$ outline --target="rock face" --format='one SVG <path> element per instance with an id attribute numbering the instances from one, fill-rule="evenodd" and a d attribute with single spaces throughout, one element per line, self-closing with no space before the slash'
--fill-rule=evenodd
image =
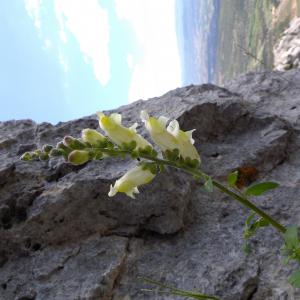
<path id="1" fill-rule="evenodd" d="M 277 70 L 282 71 L 300 67 L 300 18 L 294 18 L 291 22 L 289 28 L 285 30 L 282 36 L 279 41 L 274 47 L 274 68 Z"/>
<path id="2" fill-rule="evenodd" d="M 52 126 L 47 123 L 37 124 L 30 120 L 0 122 L 0 299 L 32 300 L 115 299 L 175 299 L 175 297 L 157 293 L 141 292 L 142 288 L 153 288 L 138 279 L 138 275 L 148 277 L 183 288 L 217 295 L 226 300 L 253 300 L 300 299 L 300 292 L 289 287 L 286 278 L 292 270 L 291 266 L 282 266 L 279 251 L 283 239 L 271 228 L 262 230 L 251 240 L 252 252 L 247 257 L 243 252 L 243 224 L 249 212 L 231 199 L 216 191 L 211 194 L 205 192 L 188 176 L 178 171 L 170 170 L 156 177 L 152 183 L 144 187 L 136 200 L 119 194 L 112 199 L 107 196 L 110 184 L 135 163 L 128 160 L 112 160 L 94 161 L 79 167 L 70 166 L 60 159 L 52 159 L 48 162 L 24 162 L 19 160 L 20 154 L 47 143 L 54 144 L 67 134 L 78 136 L 83 128 L 98 128 L 96 115 Z M 195 136 L 196 146 L 201 154 L 205 171 L 222 181 L 230 171 L 244 167 L 251 167 L 256 170 L 256 175 L 245 179 L 245 184 L 255 180 L 275 180 L 281 184 L 279 189 L 255 200 L 264 209 L 284 224 L 300 224 L 300 155 L 299 151 L 300 143 L 300 71 L 293 70 L 285 73 L 261 73 L 244 75 L 224 88 L 211 85 L 191 86 L 174 90 L 162 96 L 145 102 L 139 101 L 115 110 L 123 114 L 125 126 L 138 120 L 139 112 L 143 109 L 156 116 L 163 115 L 178 119 L 184 130 L 196 128 Z M 148 136 L 141 125 L 139 130 L 144 136 Z"/>

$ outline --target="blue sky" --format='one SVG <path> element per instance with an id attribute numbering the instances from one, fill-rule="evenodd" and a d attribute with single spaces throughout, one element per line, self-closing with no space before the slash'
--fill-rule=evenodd
<path id="1" fill-rule="evenodd" d="M 45 121 L 55 123 L 89 115 L 98 110 L 111 109 L 135 100 L 158 96 L 181 85 L 181 72 L 176 33 L 175 14 L 175 0 L 10 0 L 0 2 L 0 105 L 0 121 L 29 118 L 39 122 Z"/>

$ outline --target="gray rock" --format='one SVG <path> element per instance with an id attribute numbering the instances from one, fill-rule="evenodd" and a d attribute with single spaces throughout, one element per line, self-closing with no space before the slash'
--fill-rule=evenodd
<path id="1" fill-rule="evenodd" d="M 290 23 L 288 28 L 284 32 L 277 43 L 275 45 L 273 50 L 274 58 L 274 69 L 279 71 L 283 71 L 299 67 L 300 51 L 300 18 L 294 18 Z"/>
<path id="2" fill-rule="evenodd" d="M 119 194 L 111 199 L 107 195 L 110 185 L 135 163 L 131 161 L 108 159 L 90 162 L 83 166 L 72 166 L 59 159 L 52 159 L 47 162 L 25 162 L 18 160 L 21 153 L 47 143 L 55 144 L 66 135 L 79 136 L 82 128 L 98 128 L 96 115 L 55 125 L 45 123 L 37 124 L 29 120 L 0 122 L 0 299 L 34 299 L 38 300 L 89 299 L 176 299 L 166 294 L 143 292 L 142 288 L 153 288 L 139 279 L 139 276 L 151 278 L 185 289 L 194 289 L 219 296 L 227 300 L 243 300 L 300 299 L 300 293 L 288 286 L 287 277 L 292 271 L 292 266 L 284 266 L 280 260 L 281 237 L 271 228 L 262 229 L 251 241 L 252 251 L 247 257 L 243 251 L 243 224 L 249 212 L 233 200 L 216 191 L 211 194 L 206 193 L 193 179 L 179 171 L 171 170 L 157 176 L 151 184 L 143 187 L 135 200 Z M 288 72 L 252 73 L 244 75 L 223 88 L 212 85 L 190 86 L 173 90 L 160 97 L 134 103 L 114 110 L 123 114 L 125 126 L 138 120 L 140 110 L 145 109 L 154 116 L 164 115 L 178 120 L 184 130 L 195 128 L 196 146 L 202 157 L 204 171 L 224 182 L 229 171 L 248 166 L 257 171 L 254 177 L 246 177 L 243 183 L 248 184 L 255 180 L 275 180 L 281 184 L 280 188 L 254 200 L 260 206 L 284 224 L 300 224 L 300 172 L 299 137 L 300 123 L 300 71 L 293 70 Z M 149 137 L 141 125 L 138 132 Z"/>

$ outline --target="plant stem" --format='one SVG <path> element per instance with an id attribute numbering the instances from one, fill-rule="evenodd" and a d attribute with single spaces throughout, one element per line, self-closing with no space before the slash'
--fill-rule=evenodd
<path id="1" fill-rule="evenodd" d="M 265 219 L 275 228 L 281 233 L 285 233 L 286 232 L 286 228 L 274 219 L 259 208 L 245 197 L 234 192 L 222 184 L 214 180 L 213 181 L 213 185 L 223 192 L 230 196 L 239 202 L 243 205 L 252 210 L 258 215 Z"/>
<path id="2" fill-rule="evenodd" d="M 213 185 L 221 191 L 229 196 L 233 198 L 244 206 L 255 212 L 258 215 L 265 219 L 275 228 L 282 234 L 286 232 L 286 228 L 262 210 L 249 200 L 248 201 L 247 197 L 232 190 L 228 188 L 224 185 L 215 180 L 212 180 Z M 174 161 L 172 161 L 155 157 L 145 154 L 140 154 L 139 157 L 156 162 L 156 163 L 173 167 L 180 169 L 192 175 L 205 178 L 209 176 L 201 171 L 201 170 L 180 165 Z M 131 151 L 114 149 L 100 149 L 104 153 L 126 154 L 131 155 Z"/>

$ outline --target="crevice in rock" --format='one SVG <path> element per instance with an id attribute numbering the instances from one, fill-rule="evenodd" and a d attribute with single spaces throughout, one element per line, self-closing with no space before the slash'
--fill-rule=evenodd
<path id="1" fill-rule="evenodd" d="M 258 290 L 258 284 L 255 284 L 257 285 L 253 285 L 252 288 L 251 286 L 252 290 L 249 294 L 247 298 L 244 300 L 252 300 Z"/>
<path id="2" fill-rule="evenodd" d="M 13 163 L 14 164 L 10 164 L 4 168 L 0 170 L 0 187 L 4 186 L 7 182 L 10 177 L 11 177 L 15 170 L 15 164 Z"/>
<path id="3" fill-rule="evenodd" d="M 21 186 L 17 187 L 21 190 L 14 192 L 5 191 L 9 198 L 4 200 L 2 206 L 0 203 L 0 227 L 7 230 L 12 228 L 16 224 L 23 222 L 27 219 L 27 210 L 33 203 L 36 198 L 43 193 L 44 189 L 44 185 L 40 184 L 41 185 L 30 186 L 32 187 L 28 188 Z M 16 183 L 18 179 L 14 179 L 14 183 Z"/>
<path id="4" fill-rule="evenodd" d="M 123 274 L 126 269 L 126 264 L 130 249 L 130 239 L 128 239 L 127 242 L 125 249 L 125 253 L 118 267 L 117 268 L 117 272 L 114 277 L 114 281 L 113 279 L 110 295 L 110 298 L 106 299 L 109 300 L 113 300 L 114 293 L 120 282 Z"/>
<path id="5" fill-rule="evenodd" d="M 61 264 L 60 264 L 52 270 L 49 273 L 38 276 L 37 278 L 40 282 L 49 280 L 52 276 L 64 269 L 65 266 L 69 260 L 75 257 L 80 254 L 81 248 L 81 246 L 79 245 L 77 250 L 69 255 L 63 260 Z"/>
<path id="6" fill-rule="evenodd" d="M 128 259 L 130 244 L 130 239 L 127 239 L 126 245 L 125 246 L 124 253 L 119 262 L 116 266 L 112 268 L 110 272 L 106 274 L 101 283 L 105 283 L 106 288 L 104 289 L 106 290 L 100 289 L 96 289 L 93 294 L 92 297 L 93 299 L 112 300 L 113 300 L 114 295 L 115 291 L 118 286 L 118 285 L 121 280 L 123 274 L 126 269 L 127 257 Z"/>
<path id="7" fill-rule="evenodd" d="M 118 272 L 115 277 L 113 283 L 111 292 L 111 296 L 110 300 L 112 300 L 114 295 L 115 290 L 118 286 L 122 278 L 122 276 L 124 272 L 126 269 L 126 264 L 129 253 L 130 245 L 130 239 L 128 239 L 125 249 L 125 254 L 122 259 L 122 260 L 119 265 Z"/>
<path id="8" fill-rule="evenodd" d="M 256 276 L 248 279 L 244 284 L 243 294 L 241 300 L 252 300 L 259 288 L 259 277 L 261 273 L 261 269 L 260 266 L 258 266 Z"/>

